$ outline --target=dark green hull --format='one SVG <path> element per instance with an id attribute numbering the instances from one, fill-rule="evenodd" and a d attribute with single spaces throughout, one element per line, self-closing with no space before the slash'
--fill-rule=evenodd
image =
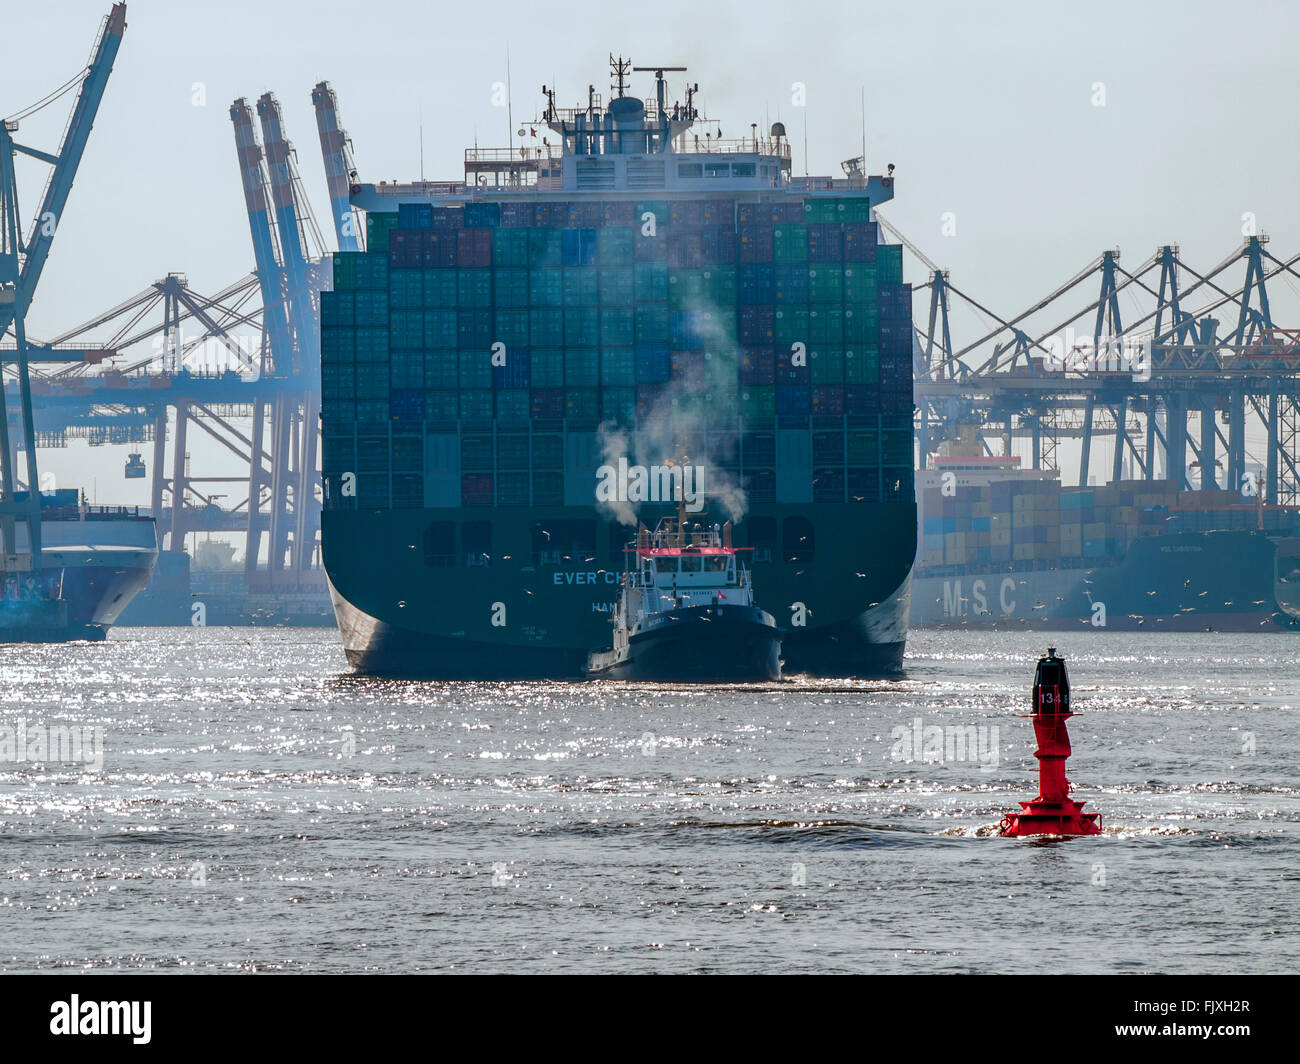
<path id="1" fill-rule="evenodd" d="M 324 561 L 349 663 L 363 673 L 451 678 L 580 677 L 591 650 L 607 645 L 623 559 L 608 548 L 543 562 L 532 554 L 531 525 L 590 516 L 590 509 L 498 509 L 490 510 L 326 510 L 323 516 Z M 755 506 L 748 520 L 797 514 L 811 521 L 816 537 L 811 551 L 785 561 L 785 548 L 756 550 L 752 567 L 756 602 L 777 618 L 786 673 L 842 676 L 895 674 L 901 670 L 907 623 L 911 560 L 915 550 L 915 506 L 910 502 Z M 491 564 L 441 564 L 445 558 L 426 559 L 422 544 L 431 520 L 490 520 L 493 539 Z M 746 521 L 737 528 L 737 541 L 745 543 Z M 612 533 L 599 542 L 617 541 Z"/>

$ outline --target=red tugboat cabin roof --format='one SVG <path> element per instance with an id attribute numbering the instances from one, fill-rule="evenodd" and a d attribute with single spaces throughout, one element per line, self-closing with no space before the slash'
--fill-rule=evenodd
<path id="1" fill-rule="evenodd" d="M 688 548 L 624 548 L 624 553 L 634 553 L 649 557 L 668 557 L 718 555 L 731 555 L 743 551 L 753 551 L 753 547 L 690 547 Z"/>

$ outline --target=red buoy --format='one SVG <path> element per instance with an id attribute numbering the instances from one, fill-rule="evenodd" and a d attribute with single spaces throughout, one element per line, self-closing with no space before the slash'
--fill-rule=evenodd
<path id="1" fill-rule="evenodd" d="M 1082 812 L 1085 803 L 1072 800 L 1069 796 L 1070 785 L 1065 775 L 1065 762 L 1071 752 L 1066 722 L 1071 715 L 1068 676 L 1064 660 L 1056 656 L 1055 647 L 1049 647 L 1046 657 L 1039 659 L 1032 693 L 1033 723 L 1038 746 L 1034 753 L 1039 762 L 1039 795 L 1031 801 L 1020 801 L 1022 811 L 1007 814 L 1000 823 L 998 835 L 1012 837 L 1043 835 L 1077 836 L 1101 834 L 1100 814 Z"/>

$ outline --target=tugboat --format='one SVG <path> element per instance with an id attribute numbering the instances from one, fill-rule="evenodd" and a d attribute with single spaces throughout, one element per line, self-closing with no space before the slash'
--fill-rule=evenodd
<path id="1" fill-rule="evenodd" d="M 593 678 L 647 681 L 768 681 L 781 679 L 781 640 L 773 616 L 754 605 L 750 574 L 739 561 L 740 548 L 731 547 L 731 525 L 690 526 L 680 503 L 677 516 L 662 519 L 653 531 L 641 526 L 626 552 L 630 563 L 621 580 L 622 595 L 613 612 L 613 649 L 590 653 L 586 672 Z"/>

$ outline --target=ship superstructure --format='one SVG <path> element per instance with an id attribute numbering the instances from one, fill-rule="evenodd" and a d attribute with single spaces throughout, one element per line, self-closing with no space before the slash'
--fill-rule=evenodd
<path id="1" fill-rule="evenodd" d="M 333 291 L 322 294 L 323 553 L 348 657 L 360 670 L 445 676 L 576 675 L 607 634 L 629 530 L 672 513 L 668 496 L 635 490 L 673 455 L 689 453 L 708 507 L 734 522 L 738 545 L 752 548 L 754 592 L 780 625 L 788 669 L 838 674 L 890 672 L 901 668 L 916 529 L 912 469 L 912 325 L 900 247 L 881 243 L 871 209 L 893 195 L 892 176 L 796 177 L 783 125 L 732 140 L 701 116 L 695 84 L 673 103 L 661 68 L 649 100 L 629 94 L 630 63 L 614 61 L 615 95 L 606 106 L 592 89 L 585 107 L 562 110 L 550 87 L 528 148 L 468 148 L 459 181 L 353 185 L 351 203 L 366 212 L 367 250 L 335 256 Z"/>

